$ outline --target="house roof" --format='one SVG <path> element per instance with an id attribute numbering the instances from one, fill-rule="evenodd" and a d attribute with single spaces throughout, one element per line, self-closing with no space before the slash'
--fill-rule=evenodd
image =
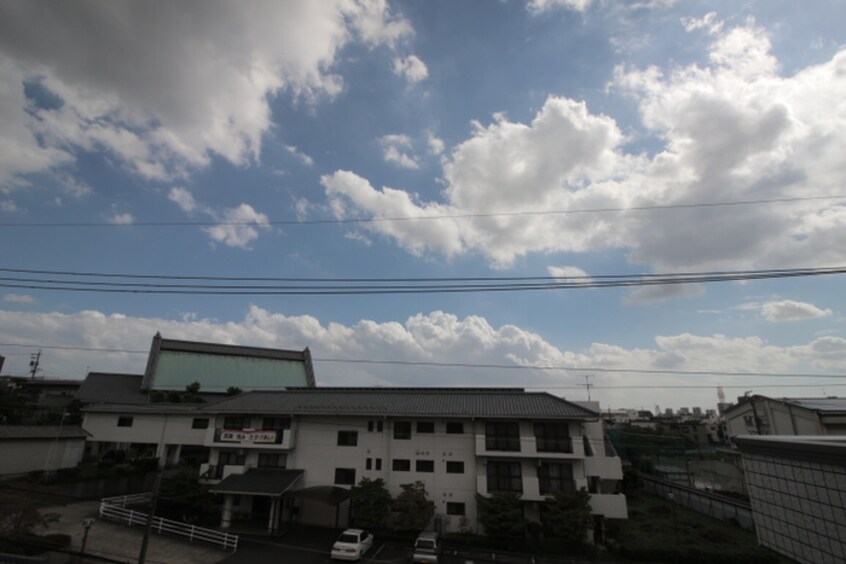
<path id="1" fill-rule="evenodd" d="M 831 397 L 817 398 L 772 398 L 760 395 L 754 395 L 747 398 L 743 398 L 741 401 L 724 411 L 724 415 L 730 413 L 736 409 L 749 404 L 752 399 L 769 401 L 792 405 L 806 409 L 818 412 L 825 415 L 835 415 L 846 414 L 846 398 Z"/>
<path id="2" fill-rule="evenodd" d="M 83 428 L 76 426 L 60 425 L 50 426 L 32 426 L 0 425 L 0 440 L 33 440 L 44 439 L 48 440 L 80 438 L 84 439 L 90 435 Z"/>
<path id="3" fill-rule="evenodd" d="M 750 436 L 735 437 L 735 443 L 743 455 L 755 454 L 773 457 L 778 457 L 782 456 L 807 462 L 811 460 L 835 465 L 846 469 L 846 436 Z"/>
<path id="4" fill-rule="evenodd" d="M 808 409 L 820 412 L 826 414 L 846 414 L 846 398 L 829 397 L 825 398 L 783 398 L 782 401 Z"/>
<path id="5" fill-rule="evenodd" d="M 243 474 L 231 474 L 215 486 L 208 489 L 214 493 L 279 496 L 283 494 L 298 482 L 304 473 L 302 470 L 259 468 L 251 468 Z"/>
<path id="6" fill-rule="evenodd" d="M 291 389 L 279 392 L 249 392 L 225 399 L 201 409 L 218 413 L 247 413 L 251 412 L 297 414 L 345 415 L 381 415 L 435 417 L 468 417 L 535 418 L 596 418 L 598 413 L 544 392 L 527 392 L 518 388 L 315 388 L 311 389 Z"/>
<path id="7" fill-rule="evenodd" d="M 76 399 L 88 404 L 120 404 L 139 405 L 148 403 L 148 397 L 140 388 L 142 375 L 131 374 L 109 373 L 90 372 L 75 395 Z"/>

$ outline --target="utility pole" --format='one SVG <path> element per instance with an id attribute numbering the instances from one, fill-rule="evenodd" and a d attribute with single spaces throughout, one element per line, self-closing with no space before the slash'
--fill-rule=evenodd
<path id="1" fill-rule="evenodd" d="M 152 495 L 150 511 L 148 516 L 138 559 L 138 564 L 145 564 L 148 546 L 159 495 L 161 483 L 161 472 L 158 472 L 155 478 Z"/>
<path id="2" fill-rule="evenodd" d="M 587 401 L 589 402 L 591 401 L 590 390 L 591 386 L 592 388 L 592 384 L 589 383 L 589 379 L 592 375 L 585 374 L 585 380 L 586 384 L 585 384 L 587 392 Z"/>
<path id="3" fill-rule="evenodd" d="M 34 378 L 36 374 L 39 369 L 40 358 L 41 354 L 40 348 L 37 353 L 31 353 L 31 358 L 29 366 L 30 366 L 30 373 L 31 379 L 35 379 Z"/>

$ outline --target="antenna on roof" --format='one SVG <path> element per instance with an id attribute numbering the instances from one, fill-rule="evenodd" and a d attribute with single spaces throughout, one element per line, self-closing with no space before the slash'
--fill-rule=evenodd
<path id="1" fill-rule="evenodd" d="M 587 392 L 587 401 L 589 402 L 591 401 L 590 390 L 592 384 L 589 383 L 589 378 L 593 376 L 589 374 L 585 374 L 585 384 Z"/>

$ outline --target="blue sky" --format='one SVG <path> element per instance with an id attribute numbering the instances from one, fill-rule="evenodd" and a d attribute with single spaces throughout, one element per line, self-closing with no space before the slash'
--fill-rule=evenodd
<path id="1" fill-rule="evenodd" d="M 0 14 L 0 268 L 123 274 L 319 278 L 372 277 L 563 276 L 840 266 L 846 264 L 846 170 L 841 159 L 846 149 L 846 9 L 841 2 L 675 2 L 671 0 L 513 0 L 494 2 L 340 0 L 309 3 L 239 2 L 4 2 Z M 89 371 L 143 371 L 144 355 L 74 349 L 147 350 L 152 335 L 283 348 L 310 347 L 316 358 L 451 362 L 561 367 L 560 371 L 505 370 L 316 362 L 317 382 L 329 385 L 521 385 L 584 400 L 584 369 L 592 369 L 593 397 L 609 407 L 712 407 L 720 384 L 729 398 L 748 390 L 771 395 L 817 396 L 846 393 L 842 378 L 731 377 L 720 372 L 846 373 L 842 276 L 719 284 L 533 292 L 351 296 L 170 296 L 0 287 L 0 354 L 7 356 L 3 374 L 26 373 L 31 345 L 42 346 L 44 375 L 81 378 Z M 799 198 L 825 198 L 753 205 L 639 210 L 630 208 Z M 629 209 L 593 213 L 548 213 L 602 208 Z M 348 222 L 374 218 L 418 218 L 404 221 Z M 178 226 L 144 225 L 163 222 L 204 223 Z"/>

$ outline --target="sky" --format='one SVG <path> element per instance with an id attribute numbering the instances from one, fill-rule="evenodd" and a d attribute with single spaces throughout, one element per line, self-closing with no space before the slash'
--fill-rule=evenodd
<path id="1" fill-rule="evenodd" d="M 127 292 L 152 287 L 106 286 L 109 282 L 163 284 L 219 284 L 222 278 L 310 279 L 320 284 L 349 285 L 337 279 L 408 279 L 557 277 L 559 281 L 591 281 L 601 276 L 841 267 L 846 264 L 846 6 L 841 1 L 505 0 L 487 2 L 354 0 L 168 2 L 1 0 L 0 5 L 0 355 L 7 357 L 2 375 L 27 374 L 31 354 L 41 349 L 39 376 L 82 379 L 88 371 L 141 373 L 152 336 L 312 351 L 318 384 L 342 386 L 519 386 L 576 400 L 597 399 L 603 408 L 715 408 L 719 385 L 729 400 L 747 391 L 779 397 L 846 396 L 846 303 L 841 275 L 630 287 L 494 292 L 298 295 Z"/>

